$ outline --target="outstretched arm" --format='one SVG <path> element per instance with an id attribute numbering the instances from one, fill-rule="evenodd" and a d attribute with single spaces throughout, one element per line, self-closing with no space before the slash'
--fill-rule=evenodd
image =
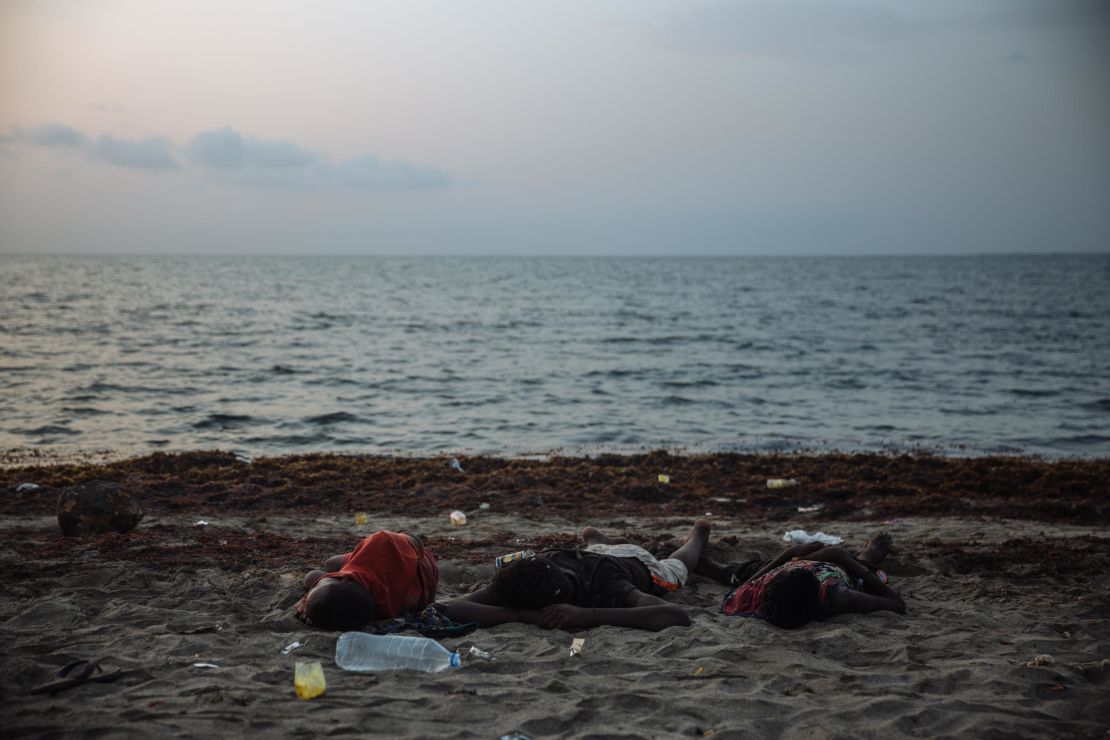
<path id="1" fill-rule="evenodd" d="M 556 604 L 546 607 L 540 612 L 539 625 L 547 629 L 577 629 L 605 625 L 619 626 L 654 631 L 658 631 L 670 626 L 688 626 L 691 622 L 686 610 L 635 589 L 628 593 L 624 607 L 612 608 L 584 608 L 566 604 Z"/>
<path id="2" fill-rule="evenodd" d="M 887 610 L 905 614 L 906 606 L 902 598 L 865 566 L 840 547 L 828 547 L 808 555 L 808 559 L 832 563 L 842 568 L 848 575 L 861 581 L 864 593 L 847 589 L 843 590 L 834 602 L 834 608 L 837 613 L 865 613 L 882 610 Z"/>
<path id="3" fill-rule="evenodd" d="M 480 590 L 447 604 L 441 605 L 444 613 L 454 622 L 476 622 L 482 627 L 488 627 L 506 623 L 517 622 L 532 624 L 539 623 L 541 612 L 534 610 L 517 610 L 499 606 L 494 602 L 492 587 L 486 586 Z"/>
<path id="4" fill-rule="evenodd" d="M 905 602 L 895 593 L 891 590 L 891 597 L 862 592 L 847 588 L 842 588 L 835 598 L 833 605 L 833 613 L 868 613 L 876 611 L 892 611 L 903 615 L 906 610 Z"/>
<path id="5" fill-rule="evenodd" d="M 822 543 L 811 543 L 796 545 L 786 548 L 773 560 L 755 573 L 748 580 L 748 582 L 752 581 L 779 567 L 793 559 L 812 559 L 811 554 L 826 548 Z"/>

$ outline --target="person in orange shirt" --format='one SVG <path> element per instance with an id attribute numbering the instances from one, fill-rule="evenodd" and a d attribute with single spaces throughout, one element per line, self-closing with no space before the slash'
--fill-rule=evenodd
<path id="1" fill-rule="evenodd" d="M 297 604 L 296 613 L 308 623 L 321 629 L 337 631 L 361 629 L 373 622 L 420 610 L 434 602 L 438 581 L 438 566 L 434 557 L 419 538 L 413 535 L 381 530 L 364 539 L 351 552 L 327 558 L 323 570 L 310 571 L 304 578 L 305 594 Z"/>

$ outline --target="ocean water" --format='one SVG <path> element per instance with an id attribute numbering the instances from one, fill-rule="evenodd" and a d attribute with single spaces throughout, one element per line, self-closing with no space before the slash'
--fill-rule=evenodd
<path id="1" fill-rule="evenodd" d="M 260 455 L 307 451 L 529 454 L 555 451 L 576 454 L 661 447 L 697 450 L 901 450 L 921 447 L 947 454 L 1019 453 L 1052 456 L 1110 456 L 1110 255 L 870 258 L 574 258 L 104 257 L 0 255 L 0 448 L 136 451 L 218 448 Z"/>

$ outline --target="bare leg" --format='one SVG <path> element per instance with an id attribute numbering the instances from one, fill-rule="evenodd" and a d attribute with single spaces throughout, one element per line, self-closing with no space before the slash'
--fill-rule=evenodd
<path id="1" fill-rule="evenodd" d="M 695 521 L 687 537 L 685 543 L 669 556 L 683 562 L 692 573 L 697 566 L 703 549 L 708 541 L 710 530 L 710 521 L 700 518 Z"/>
<path id="2" fill-rule="evenodd" d="M 737 566 L 735 563 L 725 563 L 715 560 L 703 551 L 696 565 L 695 572 L 699 574 L 710 578 L 719 583 L 726 585 L 735 585 L 734 576 Z"/>
<path id="3" fill-rule="evenodd" d="M 588 546 L 596 544 L 625 544 L 629 541 L 624 538 L 611 538 L 603 534 L 598 530 L 591 526 L 587 526 L 581 531 L 581 535 L 586 545 Z"/>
<path id="4" fill-rule="evenodd" d="M 892 538 L 887 532 L 882 532 L 877 535 L 856 555 L 856 559 L 873 568 L 878 568 L 883 560 L 890 551 L 892 544 Z"/>

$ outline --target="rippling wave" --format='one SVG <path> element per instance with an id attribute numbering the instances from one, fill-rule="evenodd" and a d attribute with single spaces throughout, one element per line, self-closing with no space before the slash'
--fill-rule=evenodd
<path id="1" fill-rule="evenodd" d="M 428 453 L 448 450 L 512 454 L 558 450 L 586 451 L 666 446 L 698 450 L 889 449 L 924 447 L 958 454 L 1005 451 L 1048 455 L 1110 455 L 1110 255 L 904 258 L 402 258 L 0 257 L 0 446 L 122 450 L 225 448 L 260 454 L 321 450 Z"/>

